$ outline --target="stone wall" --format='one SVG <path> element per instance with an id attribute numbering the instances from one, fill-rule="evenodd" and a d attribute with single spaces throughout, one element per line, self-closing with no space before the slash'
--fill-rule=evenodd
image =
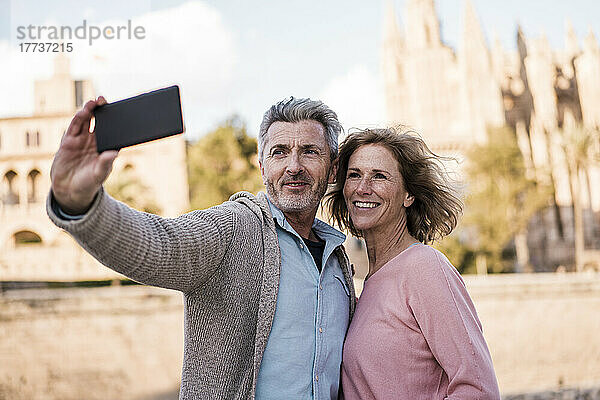
<path id="1" fill-rule="evenodd" d="M 595 400 L 600 399 L 600 387 L 598 388 L 593 388 L 581 389 L 577 388 L 573 389 L 566 389 L 554 391 L 547 391 L 536 393 L 527 393 L 515 395 L 508 395 L 503 397 L 503 400 Z"/>
<path id="2" fill-rule="evenodd" d="M 600 288 L 600 274 L 551 274 L 532 274 L 489 276 L 466 276 L 465 281 L 476 306 L 492 356 L 500 387 L 504 394 L 552 390 L 567 387 L 600 387 Z"/>
<path id="3" fill-rule="evenodd" d="M 0 399 L 32 400 L 39 399 L 113 399 L 164 400 L 177 398 L 182 356 L 182 299 L 180 293 L 139 286 L 126 286 L 89 289 L 23 290 L 6 291 L 0 295 Z M 538 274 L 477 277 L 467 276 L 465 280 L 476 305 L 492 355 L 501 390 L 505 399 L 574 399 L 599 399 L 600 375 L 600 274 Z"/>
<path id="4" fill-rule="evenodd" d="M 10 291 L 0 298 L 0 399 L 22 400 L 47 399 L 65 400 L 76 399 L 159 399 L 163 392 L 171 395 L 165 398 L 177 398 L 182 358 L 182 299 L 179 293 L 154 288 L 125 286 L 90 289 L 77 289 Z"/>

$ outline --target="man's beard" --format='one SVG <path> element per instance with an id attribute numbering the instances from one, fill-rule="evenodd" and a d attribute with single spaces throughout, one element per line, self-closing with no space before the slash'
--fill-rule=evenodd
<path id="1" fill-rule="evenodd" d="M 328 187 L 327 179 L 323 179 L 316 187 L 312 186 L 313 180 L 303 174 L 287 179 L 283 181 L 280 190 L 275 190 L 275 184 L 271 181 L 267 181 L 265 186 L 270 200 L 277 208 L 283 212 L 299 212 L 316 210 Z M 307 183 L 310 187 L 309 190 L 299 194 L 287 193 L 283 193 L 283 185 L 289 180 L 300 180 Z"/>

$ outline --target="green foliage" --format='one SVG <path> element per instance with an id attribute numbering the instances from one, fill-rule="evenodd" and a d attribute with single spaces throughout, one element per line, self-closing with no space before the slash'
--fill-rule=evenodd
<path id="1" fill-rule="evenodd" d="M 461 274 L 471 274 L 476 273 L 475 256 L 475 251 L 467 242 L 460 239 L 462 235 L 462 230 L 459 226 L 455 232 L 441 240 L 437 241 L 432 246 L 442 252 Z"/>
<path id="2" fill-rule="evenodd" d="M 223 202 L 236 192 L 241 190 L 255 192 L 263 188 L 259 170 L 256 162 L 257 150 L 257 143 L 256 139 L 248 135 L 244 124 L 237 117 L 233 117 L 194 143 L 189 145 L 187 149 L 188 171 L 188 179 L 190 194 L 190 209 L 204 209 Z"/>
<path id="3" fill-rule="evenodd" d="M 476 273 L 475 259 L 479 256 L 485 256 L 489 272 L 511 272 L 514 264 L 514 251 L 510 245 L 512 240 L 517 233 L 525 230 L 532 216 L 547 205 L 550 199 L 551 192 L 549 188 L 529 177 L 514 132 L 508 127 L 488 129 L 488 140 L 485 144 L 473 145 L 466 153 L 467 164 L 464 171 L 465 179 L 468 184 L 463 220 L 457 229 L 448 237 L 437 243 L 435 247 L 444 252 L 461 273 Z"/>
<path id="4" fill-rule="evenodd" d="M 581 125 L 576 125 L 558 131 L 562 147 L 568 162 L 571 163 L 573 171 L 579 171 L 588 168 L 590 165 L 600 161 L 600 149 L 598 144 L 600 139 L 600 131 Z"/>
<path id="5" fill-rule="evenodd" d="M 143 184 L 135 174 L 133 168 L 126 168 L 119 173 L 110 176 L 105 186 L 106 191 L 114 198 L 138 210 L 155 214 L 160 214 L 161 209 L 155 201 L 149 187 Z"/>
<path id="6" fill-rule="evenodd" d="M 488 143 L 481 145 L 474 145 L 467 153 L 468 163 L 465 172 L 469 184 L 462 229 L 470 233 L 469 247 L 477 254 L 485 255 L 490 272 L 506 272 L 512 268 L 512 263 L 506 261 L 506 249 L 515 234 L 525 229 L 530 219 L 535 213 L 548 204 L 550 190 L 528 177 L 523 158 L 517 143 L 515 134 L 509 127 L 488 129 Z"/>

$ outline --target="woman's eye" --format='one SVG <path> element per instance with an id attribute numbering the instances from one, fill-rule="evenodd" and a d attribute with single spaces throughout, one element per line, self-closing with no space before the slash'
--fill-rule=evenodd
<path id="1" fill-rule="evenodd" d="M 373 176 L 374 179 L 386 179 L 386 176 L 385 175 L 381 173 L 378 173 Z"/>
<path id="2" fill-rule="evenodd" d="M 359 174 L 355 172 L 350 172 L 349 174 L 348 172 L 347 178 L 358 178 L 359 176 Z"/>

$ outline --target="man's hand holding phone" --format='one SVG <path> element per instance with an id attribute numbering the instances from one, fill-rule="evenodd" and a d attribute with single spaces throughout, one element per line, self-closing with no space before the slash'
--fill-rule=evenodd
<path id="1" fill-rule="evenodd" d="M 114 150 L 108 150 L 101 153 L 97 153 L 96 138 L 95 133 L 89 131 L 94 109 L 99 106 L 106 104 L 106 100 L 101 96 L 96 100 L 88 101 L 82 109 L 74 117 L 62 138 L 60 146 L 55 156 L 50 173 L 52 182 L 51 186 L 55 199 L 63 210 L 69 214 L 76 215 L 85 213 L 89 208 L 95 196 L 110 173 L 118 151 Z"/>
<path id="2" fill-rule="evenodd" d="M 103 97 L 90 101 L 76 114 L 62 139 L 59 149 L 55 156 L 51 171 L 52 189 L 55 199 L 63 211 L 73 215 L 83 214 L 88 210 L 96 194 L 110 173 L 119 149 L 129 146 L 162 138 L 184 132 L 179 90 L 178 86 L 172 86 L 108 104 Z M 91 120 L 94 114 L 96 118 L 93 132 L 89 132 Z"/>

